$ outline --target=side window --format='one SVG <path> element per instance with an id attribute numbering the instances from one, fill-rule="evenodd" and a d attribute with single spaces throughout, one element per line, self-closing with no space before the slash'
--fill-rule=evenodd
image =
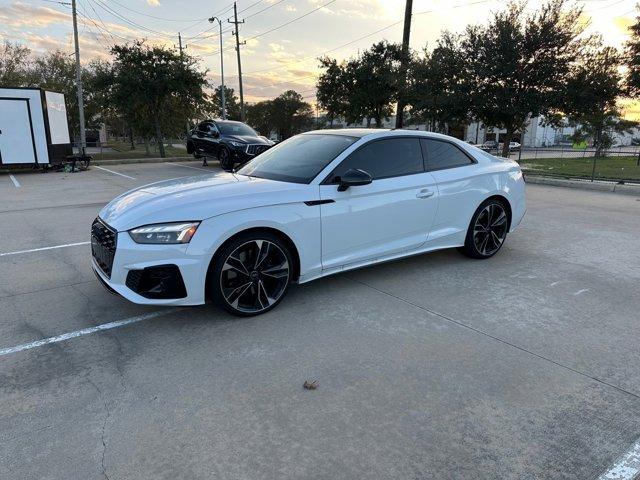
<path id="1" fill-rule="evenodd" d="M 441 141 L 432 139 L 421 139 L 422 146 L 425 154 L 427 170 L 430 171 L 463 166 L 472 164 L 473 162 L 461 149 L 452 144 L 445 141 Z"/>
<path id="2" fill-rule="evenodd" d="M 197 131 L 204 132 L 202 133 L 206 133 L 208 132 L 208 128 L 209 122 L 202 122 L 198 125 L 197 130 Z"/>
<path id="3" fill-rule="evenodd" d="M 415 138 L 392 138 L 370 142 L 346 158 L 334 171 L 332 177 L 343 175 L 346 171 L 353 168 L 363 170 L 370 174 L 374 180 L 398 176 L 420 173 L 424 171 L 423 162 L 420 146 L 419 139 Z"/>

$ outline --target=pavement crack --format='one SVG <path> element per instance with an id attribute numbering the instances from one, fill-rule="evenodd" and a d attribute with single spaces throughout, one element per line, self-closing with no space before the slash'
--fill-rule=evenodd
<path id="1" fill-rule="evenodd" d="M 103 398 L 102 391 L 93 380 L 89 379 L 88 381 L 98 392 L 104 406 L 105 412 L 105 416 L 102 427 L 101 434 L 102 451 L 101 456 L 101 468 L 103 476 L 108 480 L 110 480 L 106 470 L 105 462 L 105 458 L 107 446 L 105 439 L 106 429 L 107 423 L 110 417 L 110 411 L 107 402 Z"/>
<path id="2" fill-rule="evenodd" d="M 364 286 L 377 292 L 383 294 L 419 309 L 474 332 L 492 339 L 508 346 L 564 369 L 571 372 L 611 388 L 640 400 L 640 395 L 594 376 L 554 360 L 541 354 L 532 351 L 503 339 L 460 321 L 454 319 L 446 315 L 432 310 L 391 293 L 385 291 L 359 280 L 345 275 L 346 279 Z"/>

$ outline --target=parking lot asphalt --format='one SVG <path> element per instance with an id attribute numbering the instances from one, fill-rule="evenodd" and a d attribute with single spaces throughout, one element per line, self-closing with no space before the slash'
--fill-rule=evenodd
<path id="1" fill-rule="evenodd" d="M 535 185 L 528 186 L 528 212 L 520 229 L 509 237 L 501 253 L 488 261 L 473 261 L 453 251 L 436 252 L 295 286 L 277 309 L 259 317 L 238 320 L 210 306 L 181 309 L 136 306 L 103 290 L 90 271 L 89 228 L 101 206 L 128 188 L 167 178 L 203 173 L 196 162 L 181 164 L 116 165 L 81 173 L 14 174 L 19 187 L 5 174 L 0 181 L 0 350 L 114 321 L 133 319 L 134 323 L 0 356 L 0 478 L 41 479 L 301 479 L 598 478 L 640 438 L 640 314 L 639 197 Z M 304 380 L 318 380 L 318 390 L 303 390 Z M 136 322 L 140 314 L 162 314 Z"/>

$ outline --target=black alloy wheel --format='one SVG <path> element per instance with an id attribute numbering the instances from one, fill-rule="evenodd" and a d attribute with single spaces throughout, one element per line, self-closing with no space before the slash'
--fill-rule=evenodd
<path id="1" fill-rule="evenodd" d="M 476 211 L 471 221 L 464 246 L 462 250 L 465 254 L 473 258 L 482 259 L 489 258 L 497 253 L 503 245 L 507 235 L 509 226 L 509 218 L 505 207 L 499 200 L 491 199 L 482 204 Z"/>
<path id="2" fill-rule="evenodd" d="M 233 167 L 233 163 L 231 160 L 231 154 L 228 148 L 224 146 L 221 146 L 218 153 L 218 158 L 221 168 L 226 171 L 231 171 Z"/>
<path id="3" fill-rule="evenodd" d="M 284 297 L 292 276 L 292 259 L 287 247 L 276 236 L 266 233 L 256 233 L 252 239 L 242 235 L 223 248 L 216 256 L 211 284 L 211 295 L 215 303 L 231 313 L 240 316 L 250 316 L 263 313 L 275 307 Z"/>

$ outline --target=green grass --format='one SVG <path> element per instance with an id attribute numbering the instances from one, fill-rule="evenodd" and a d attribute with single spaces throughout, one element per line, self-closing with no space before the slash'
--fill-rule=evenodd
<path id="1" fill-rule="evenodd" d="M 130 150 L 130 144 L 126 142 L 111 141 L 103 145 L 104 149 L 103 152 L 91 153 L 94 159 L 99 160 L 143 158 L 153 158 L 160 157 L 158 149 L 156 145 L 150 145 L 148 155 L 144 145 L 136 145 L 136 149 Z M 188 156 L 186 149 L 176 148 L 170 145 L 165 145 L 165 152 L 167 157 L 181 157 Z"/>
<path id="2" fill-rule="evenodd" d="M 522 168 L 525 173 L 571 177 L 591 178 L 593 166 L 593 157 L 587 157 L 583 158 L 553 158 L 523 159 L 520 161 Z M 596 157 L 595 179 L 626 180 L 640 180 L 640 166 L 637 166 L 637 157 L 633 156 L 619 156 L 615 157 Z"/>

